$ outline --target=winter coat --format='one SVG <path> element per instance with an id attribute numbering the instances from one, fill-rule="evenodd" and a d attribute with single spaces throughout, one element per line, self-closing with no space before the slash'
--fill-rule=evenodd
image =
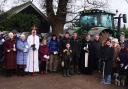
<path id="1" fill-rule="evenodd" d="M 26 65 L 28 54 L 28 52 L 29 48 L 27 47 L 29 47 L 27 41 L 22 41 L 20 38 L 17 42 L 17 58 L 16 58 L 18 66 L 19 65 Z"/>
<path id="2" fill-rule="evenodd" d="M 112 69 L 113 57 L 114 49 L 113 48 L 108 46 L 104 46 L 102 49 L 102 56 L 103 60 L 105 63 L 105 67 L 104 71 L 105 75 L 109 75 L 112 74 Z"/>
<path id="3" fill-rule="evenodd" d="M 82 73 L 89 73 L 89 74 L 93 72 L 93 66 L 92 53 L 91 54 L 92 48 L 92 42 L 90 41 L 86 41 L 84 38 L 82 41 L 81 50 L 80 63 L 80 68 Z M 88 53 L 89 54 L 88 59 L 88 67 L 85 68 L 85 53 Z M 85 51 L 84 47 L 87 47 L 88 44 L 88 49 L 86 50 Z"/>
<path id="4" fill-rule="evenodd" d="M 51 39 L 48 44 L 49 52 L 50 54 L 54 54 L 55 51 L 57 51 L 58 53 L 59 49 L 59 42 L 56 40 Z"/>
<path id="5" fill-rule="evenodd" d="M 4 46 L 4 53 L 5 57 L 4 62 L 5 66 L 4 64 L 5 68 L 6 69 L 16 69 L 17 65 L 16 67 L 16 51 L 13 50 L 14 46 L 16 46 L 16 43 L 14 39 L 9 39 L 5 41 Z M 10 52 L 7 51 L 10 50 Z"/>
<path id="6" fill-rule="evenodd" d="M 43 55 L 47 55 L 48 57 L 49 53 L 48 46 L 46 45 L 40 45 L 39 52 L 39 56 L 40 54 L 41 61 L 47 61 L 47 59 L 43 57 L 45 56 Z"/>
<path id="7" fill-rule="evenodd" d="M 92 43 L 92 47 L 93 51 L 92 54 L 93 52 L 93 59 L 100 58 L 101 52 L 100 53 L 101 49 L 101 43 L 98 41 L 94 40 Z"/>
<path id="8" fill-rule="evenodd" d="M 70 64 L 72 60 L 72 50 L 70 49 L 64 49 L 63 52 L 63 58 L 64 64 L 64 68 L 69 68 Z"/>
<path id="9" fill-rule="evenodd" d="M 119 60 L 116 59 L 119 58 L 120 48 L 119 44 L 116 48 L 115 46 L 114 48 L 113 61 L 113 68 L 117 68 L 119 65 Z"/>
<path id="10" fill-rule="evenodd" d="M 62 54 L 64 52 L 62 51 L 66 48 L 66 44 L 69 43 L 70 43 L 70 38 L 65 38 L 65 36 L 62 40 L 61 38 L 60 45 L 60 50 Z"/>
<path id="11" fill-rule="evenodd" d="M 73 39 L 72 37 L 71 41 L 71 45 L 72 53 L 73 57 L 74 55 L 78 57 L 76 58 L 80 58 L 80 54 L 81 50 L 80 52 L 81 48 L 81 43 L 80 39 L 76 38 L 78 39 Z"/>

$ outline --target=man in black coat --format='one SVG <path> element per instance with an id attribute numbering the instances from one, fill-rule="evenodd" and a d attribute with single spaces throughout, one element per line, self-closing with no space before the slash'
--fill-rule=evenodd
<path id="1" fill-rule="evenodd" d="M 88 33 L 83 40 L 82 38 L 81 46 L 81 50 L 80 63 L 80 72 L 84 74 L 92 74 L 93 72 L 93 66 L 92 53 L 93 49 L 92 51 L 92 44 L 91 37 Z"/>
<path id="2" fill-rule="evenodd" d="M 80 54 L 81 50 L 80 52 L 81 46 L 81 42 L 79 38 L 78 39 L 78 35 L 75 31 L 73 34 L 72 40 L 71 38 L 71 42 L 72 56 L 72 62 L 71 63 L 73 68 L 73 72 L 71 73 L 75 74 L 73 73 L 79 74 L 80 72 Z"/>
<path id="3" fill-rule="evenodd" d="M 68 43 L 70 43 L 70 36 L 69 32 L 66 32 L 64 36 L 60 41 L 60 53 L 62 54 L 64 49 L 67 47 L 65 45 Z"/>
<path id="4" fill-rule="evenodd" d="M 100 69 L 99 66 L 100 60 L 101 50 L 101 46 L 102 46 L 99 40 L 99 35 L 96 35 L 94 41 L 92 43 L 92 49 L 93 49 L 92 53 L 92 57 L 94 64 L 93 63 L 94 67 L 93 69 L 97 71 Z"/>

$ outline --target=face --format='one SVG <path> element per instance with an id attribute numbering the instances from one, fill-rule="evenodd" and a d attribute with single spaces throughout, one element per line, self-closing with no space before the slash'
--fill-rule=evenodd
<path id="1" fill-rule="evenodd" d="M 43 45 L 47 45 L 47 40 L 43 40 Z"/>
<path id="2" fill-rule="evenodd" d="M 110 40 L 109 42 L 108 40 L 106 43 L 107 46 L 110 46 L 111 44 Z"/>
<path id="3" fill-rule="evenodd" d="M 120 36 L 120 41 L 123 42 L 125 41 L 125 36 L 123 35 Z"/>
<path id="4" fill-rule="evenodd" d="M 89 36 L 88 34 L 86 37 L 86 40 L 90 40 L 91 38 L 90 34 Z"/>
<path id="5" fill-rule="evenodd" d="M 56 36 L 53 36 L 53 40 L 56 40 Z"/>
<path id="6" fill-rule="evenodd" d="M 70 44 L 66 44 L 66 48 L 70 48 Z"/>
<path id="7" fill-rule="evenodd" d="M 26 36 L 23 34 L 22 33 L 21 38 L 23 41 L 26 40 Z"/>
<path id="8" fill-rule="evenodd" d="M 32 31 L 32 35 L 35 36 L 36 34 L 36 30 L 34 28 Z"/>
<path id="9" fill-rule="evenodd" d="M 66 38 L 69 38 L 69 34 L 67 32 L 65 35 Z"/>
<path id="10" fill-rule="evenodd" d="M 95 37 L 95 41 L 96 39 L 98 42 L 99 38 L 99 35 L 96 35 Z"/>
<path id="11" fill-rule="evenodd" d="M 78 37 L 78 34 L 77 33 L 73 33 L 73 37 L 76 38 Z"/>
<path id="12" fill-rule="evenodd" d="M 16 37 L 16 33 L 13 33 L 13 36 Z"/>
<path id="13" fill-rule="evenodd" d="M 8 34 L 9 38 L 13 39 L 14 36 L 12 32 L 11 32 Z"/>

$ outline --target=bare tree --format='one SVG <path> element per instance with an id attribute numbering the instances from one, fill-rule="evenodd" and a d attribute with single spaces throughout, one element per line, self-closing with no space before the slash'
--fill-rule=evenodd
<path id="1" fill-rule="evenodd" d="M 4 12 L 3 8 L 5 3 L 8 1 L 6 0 L 1 0 L 0 3 L 0 13 Z"/>
<path id="2" fill-rule="evenodd" d="M 83 6 L 75 8 L 72 4 L 73 2 L 75 3 L 79 0 L 42 0 L 40 1 L 44 4 L 42 4 L 42 8 L 45 8 L 46 10 L 46 12 L 47 16 L 52 28 L 52 32 L 55 34 L 62 33 L 63 31 L 64 26 L 66 22 L 70 22 L 78 20 L 76 19 L 77 15 L 70 21 L 66 21 L 66 16 L 69 14 L 74 14 L 78 13 L 77 10 L 78 12 L 81 8 L 85 8 L 88 6 L 85 4 L 89 3 L 87 4 L 95 6 L 95 8 L 99 8 L 104 6 L 106 3 L 101 2 L 97 0 L 89 1 L 91 0 L 84 0 L 84 2 Z M 58 5 L 55 7 L 56 11 L 55 13 L 53 2 L 57 2 Z"/>
<path id="3" fill-rule="evenodd" d="M 127 2 L 128 4 L 128 0 L 124 0 Z"/>
<path id="4" fill-rule="evenodd" d="M 65 23 L 73 23 L 71 22 L 75 23 L 75 21 L 78 21 L 79 14 L 77 13 L 81 10 L 83 10 L 91 5 L 94 6 L 91 8 L 98 8 L 102 7 L 107 3 L 105 3 L 101 0 L 40 0 L 42 11 L 45 12 L 48 18 L 50 24 L 52 28 L 52 31 L 54 34 L 63 33 Z M 13 0 L 15 4 L 19 4 L 20 1 L 20 3 L 23 2 L 32 1 L 32 2 L 35 0 Z M 77 6 L 78 1 L 81 2 L 79 1 L 84 1 L 81 3 L 82 5 Z M 66 17 L 70 16 L 72 19 Z M 3 0 L 6 1 L 10 1 L 8 0 Z"/>

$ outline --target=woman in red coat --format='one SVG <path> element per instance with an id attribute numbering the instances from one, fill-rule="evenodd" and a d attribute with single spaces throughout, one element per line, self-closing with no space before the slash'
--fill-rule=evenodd
<path id="1" fill-rule="evenodd" d="M 47 62 L 49 58 L 49 54 L 48 49 L 47 40 L 45 39 L 43 39 L 39 49 L 39 52 L 41 60 L 41 74 L 46 74 L 47 72 Z"/>
<path id="2" fill-rule="evenodd" d="M 16 49 L 15 45 L 16 47 L 16 42 L 14 38 L 13 39 L 13 34 L 11 31 L 8 36 L 9 36 L 9 39 L 5 41 L 4 46 L 4 52 L 5 58 L 4 63 L 5 61 L 4 65 L 5 64 L 4 66 L 6 70 L 7 75 L 10 76 L 11 76 L 14 71 L 15 69 L 16 71 Z"/>

